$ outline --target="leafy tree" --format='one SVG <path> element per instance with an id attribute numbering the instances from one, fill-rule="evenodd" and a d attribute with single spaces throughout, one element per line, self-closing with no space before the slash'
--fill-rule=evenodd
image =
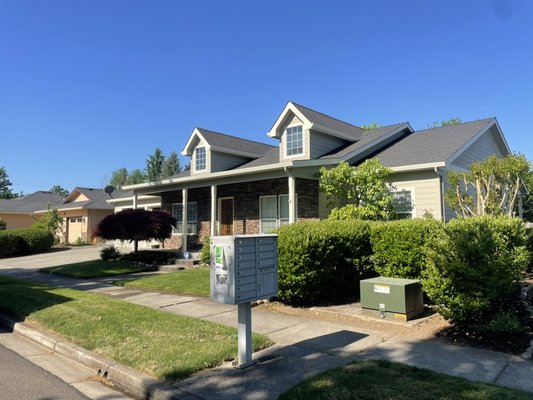
<path id="1" fill-rule="evenodd" d="M 119 190 L 123 187 L 122 186 L 126 185 L 129 177 L 129 173 L 127 169 L 125 168 L 120 168 L 112 172 L 111 178 L 109 182 L 110 185 Z"/>
<path id="2" fill-rule="evenodd" d="M 10 188 L 12 185 L 11 181 L 10 181 L 7 173 L 5 167 L 0 167 L 0 199 L 10 199 L 18 197 L 18 195 L 12 192 L 12 189 Z"/>
<path id="3" fill-rule="evenodd" d="M 533 172 L 531 169 L 524 178 L 524 185 L 526 189 L 526 192 L 522 198 L 523 202 L 523 217 L 526 221 L 533 222 Z"/>
<path id="4" fill-rule="evenodd" d="M 64 197 L 68 196 L 69 193 L 70 192 L 59 185 L 55 185 L 49 190 L 51 193 L 58 194 Z"/>
<path id="5" fill-rule="evenodd" d="M 513 154 L 500 159 L 493 155 L 483 161 L 472 164 L 469 172 L 448 172 L 449 187 L 446 196 L 447 203 L 455 210 L 457 215 L 464 217 L 490 215 L 499 215 L 514 216 L 517 211 L 518 202 L 524 181 L 530 170 L 530 163 L 523 155 Z"/>
<path id="6" fill-rule="evenodd" d="M 367 131 L 382 127 L 382 124 L 374 122 L 366 125 L 361 125 L 361 128 L 366 131 Z"/>
<path id="7" fill-rule="evenodd" d="M 63 219 L 60 215 L 57 209 L 52 209 L 50 204 L 48 204 L 48 209 L 46 213 L 41 217 L 38 220 L 33 226 L 38 229 L 43 229 L 48 231 L 54 234 L 56 241 L 60 241 L 59 235 L 64 238 L 66 237 L 63 228 Z"/>
<path id="8" fill-rule="evenodd" d="M 169 178 L 177 174 L 181 171 L 179 158 L 176 152 L 172 151 L 169 155 L 164 161 L 162 166 L 162 170 L 161 174 L 160 179 L 164 179 Z"/>
<path id="9" fill-rule="evenodd" d="M 147 178 L 143 171 L 139 169 L 134 169 L 136 170 L 131 171 L 126 181 L 126 185 L 131 185 L 136 184 L 143 183 L 147 181 Z"/>
<path id="10" fill-rule="evenodd" d="M 105 217 L 96 227 L 92 235 L 93 239 L 97 237 L 108 240 L 126 240 L 134 243 L 134 250 L 136 255 L 138 250 L 138 241 L 143 240 L 159 240 L 161 241 L 170 237 L 172 233 L 172 226 L 176 224 L 176 220 L 168 213 L 161 211 L 148 211 L 140 209 L 129 209 Z"/>
<path id="11" fill-rule="evenodd" d="M 379 220 L 388 219 L 394 216 L 392 186 L 385 180 L 393 172 L 388 168 L 384 167 L 378 160 L 372 159 L 366 161 L 357 167 L 352 167 L 346 162 L 341 162 L 337 167 L 330 169 L 322 167 L 320 171 L 320 191 L 326 194 L 330 205 L 333 205 L 332 198 L 346 199 L 350 204 L 340 208 L 334 208 L 331 212 L 329 218 L 334 219 L 344 219 L 357 218 L 371 220 Z"/>
<path id="12" fill-rule="evenodd" d="M 428 124 L 428 128 L 432 128 L 443 127 L 453 125 L 460 124 L 463 122 L 461 118 L 456 117 L 448 120 L 440 121 L 442 122 L 434 121 L 433 124 Z"/>
<path id="13" fill-rule="evenodd" d="M 147 177 L 149 182 L 160 180 L 160 179 L 165 158 L 160 148 L 158 146 L 154 152 L 146 161 L 146 167 Z"/>

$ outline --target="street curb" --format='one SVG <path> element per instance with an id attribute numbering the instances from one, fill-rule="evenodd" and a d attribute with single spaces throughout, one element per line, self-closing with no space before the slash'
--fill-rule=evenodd
<path id="1" fill-rule="evenodd" d="M 8 327 L 15 333 L 32 340 L 54 352 L 63 356 L 94 371 L 96 376 L 111 382 L 113 386 L 129 396 L 142 400 L 146 399 L 157 400 L 198 400 L 199 398 L 189 393 L 171 386 L 141 372 L 114 362 L 76 345 L 66 341 L 50 333 L 46 333 L 23 322 L 18 322 L 7 316 L 0 313 L 0 324 Z"/>

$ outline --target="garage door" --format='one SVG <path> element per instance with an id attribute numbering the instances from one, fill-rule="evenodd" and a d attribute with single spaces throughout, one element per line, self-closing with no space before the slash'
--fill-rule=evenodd
<path id="1" fill-rule="evenodd" d="M 71 243 L 75 243 L 79 238 L 83 239 L 82 235 L 83 219 L 82 217 L 72 217 L 68 218 L 68 242 Z"/>

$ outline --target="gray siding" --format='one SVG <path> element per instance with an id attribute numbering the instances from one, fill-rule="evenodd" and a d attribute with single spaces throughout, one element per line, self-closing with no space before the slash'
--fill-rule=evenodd
<path id="1" fill-rule="evenodd" d="M 211 158 L 210 156 L 211 164 L 211 172 L 215 172 L 224 171 L 233 168 L 246 162 L 251 160 L 249 158 L 228 154 L 223 153 L 214 151 L 211 151 Z"/>
<path id="2" fill-rule="evenodd" d="M 347 141 L 337 138 L 333 136 L 324 134 L 316 131 L 311 131 L 310 136 L 310 158 L 315 159 L 340 147 L 348 143 Z"/>
<path id="3" fill-rule="evenodd" d="M 486 132 L 479 138 L 456 159 L 452 163 L 452 164 L 461 168 L 469 169 L 473 161 L 481 161 L 494 154 L 499 157 L 504 157 L 495 139 L 495 134 L 490 130 Z"/>
<path id="4" fill-rule="evenodd" d="M 432 214 L 434 218 L 441 219 L 442 199 L 441 195 L 440 178 L 434 171 L 418 171 L 416 172 L 394 173 L 389 180 L 392 183 L 396 190 L 400 190 L 404 189 L 412 191 L 414 206 L 414 218 L 420 218 L 427 214 Z"/>

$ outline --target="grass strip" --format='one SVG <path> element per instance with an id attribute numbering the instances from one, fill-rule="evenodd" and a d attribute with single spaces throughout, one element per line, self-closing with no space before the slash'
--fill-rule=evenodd
<path id="1" fill-rule="evenodd" d="M 110 358 L 118 362 L 166 381 L 171 382 L 187 377 L 200 370 L 216 366 L 235 357 L 237 353 L 237 334 L 236 329 L 207 321 L 171 314 L 99 295 L 72 290 L 52 287 L 6 277 L 0 277 L 0 310 L 6 313 L 48 330 L 84 348 Z M 252 342 L 254 351 L 267 347 L 272 344 L 266 336 L 254 334 Z"/>
<path id="2" fill-rule="evenodd" d="M 65 265 L 46 268 L 39 270 L 42 272 L 57 274 L 76 278 L 85 279 L 99 277 L 111 276 L 148 271 L 150 268 L 124 264 L 117 262 L 112 262 L 97 260 L 89 261 Z"/>
<path id="3" fill-rule="evenodd" d="M 124 281 L 114 282 L 117 284 L 127 287 L 173 293 L 185 293 L 208 297 L 210 293 L 210 279 L 209 275 L 210 271 L 208 267 L 199 267 L 201 268 L 188 269 L 160 275 Z"/>
<path id="4" fill-rule="evenodd" d="M 362 362 L 356 362 L 343 367 L 332 369 L 303 382 L 281 395 L 278 400 L 309 400 L 344 399 L 372 400 L 377 399 L 412 400 L 431 400 L 435 399 L 446 400 L 533 400 L 533 395 L 525 392 L 496 385 L 470 381 L 463 378 L 454 377 L 402 364 L 379 360 L 371 360 Z"/>

